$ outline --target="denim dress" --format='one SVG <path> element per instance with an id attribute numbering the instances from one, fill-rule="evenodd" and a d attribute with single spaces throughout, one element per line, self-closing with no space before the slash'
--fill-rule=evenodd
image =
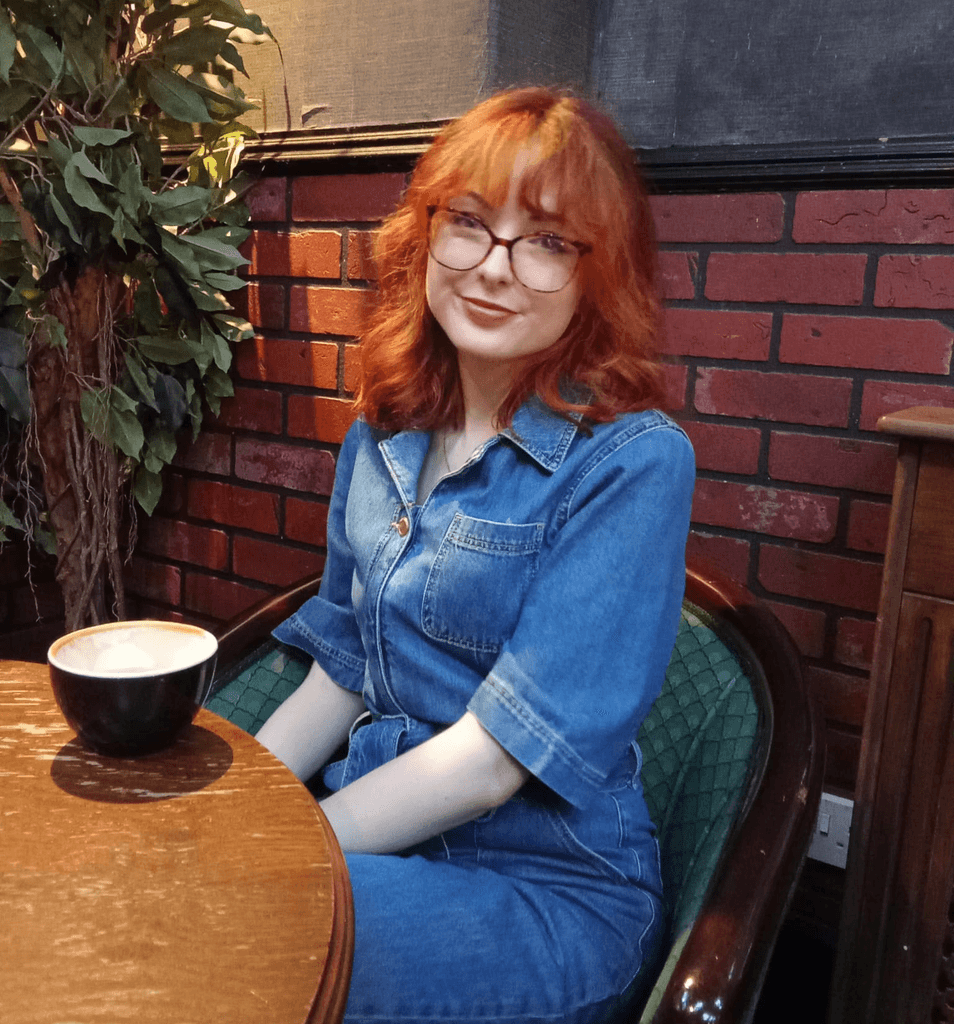
<path id="1" fill-rule="evenodd" d="M 355 963 L 345 1020 L 353 1022 L 579 1022 L 601 1020 L 651 956 L 661 908 L 658 849 L 641 790 L 637 731 L 660 688 L 677 631 L 694 471 L 692 448 L 679 427 L 657 410 L 628 415 L 587 429 L 567 421 L 532 399 L 457 472 L 440 480 L 420 505 L 416 487 L 431 438 L 423 432 L 384 433 L 357 421 L 342 444 L 329 514 L 326 564 L 320 593 L 276 629 L 276 637 L 311 654 L 339 685 L 362 694 L 371 718 L 352 729 L 347 758 L 324 769 L 324 783 L 333 791 L 441 731 L 469 710 L 532 777 L 504 806 L 397 855 L 347 855 L 355 904 Z"/>

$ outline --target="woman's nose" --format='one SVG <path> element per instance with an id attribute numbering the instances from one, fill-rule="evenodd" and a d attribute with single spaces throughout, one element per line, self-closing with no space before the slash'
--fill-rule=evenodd
<path id="1" fill-rule="evenodd" d="M 489 280 L 505 282 L 513 280 L 513 273 L 510 261 L 510 254 L 508 248 L 503 242 L 496 242 L 492 247 L 485 258 L 479 266 L 480 272 Z"/>

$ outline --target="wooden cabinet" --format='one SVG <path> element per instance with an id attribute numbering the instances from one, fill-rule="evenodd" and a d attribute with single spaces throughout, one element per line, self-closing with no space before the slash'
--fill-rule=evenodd
<path id="1" fill-rule="evenodd" d="M 954 1024 L 954 409 L 919 408 L 881 418 L 878 429 L 899 437 L 899 452 L 851 836 L 829 1024 Z"/>

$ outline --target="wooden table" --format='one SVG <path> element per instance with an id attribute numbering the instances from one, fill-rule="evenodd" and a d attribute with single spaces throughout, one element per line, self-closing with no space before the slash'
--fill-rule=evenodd
<path id="1" fill-rule="evenodd" d="M 0 1019 L 6 1024 L 309 1024 L 340 1021 L 347 993 L 353 947 L 352 904 L 344 860 L 326 820 L 299 781 L 251 736 L 205 709 L 171 751 L 134 761 L 105 758 L 85 751 L 63 720 L 52 698 L 46 665 L 0 661 Z"/>

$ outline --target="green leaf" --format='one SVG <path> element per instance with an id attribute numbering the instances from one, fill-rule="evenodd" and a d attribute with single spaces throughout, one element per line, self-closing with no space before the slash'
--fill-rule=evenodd
<path id="1" fill-rule="evenodd" d="M 211 232 L 207 231 L 196 235 L 186 235 L 180 236 L 181 241 L 193 247 L 197 252 L 198 257 L 205 267 L 216 270 L 232 270 L 244 265 L 248 265 L 249 261 L 243 257 L 237 248 L 222 242 L 211 236 Z"/>
<path id="2" fill-rule="evenodd" d="M 29 86 L 19 82 L 6 89 L 0 91 L 0 121 L 5 121 L 10 119 L 20 112 L 32 99 L 33 93 Z"/>
<path id="3" fill-rule="evenodd" d="M 171 463 L 177 453 L 177 443 L 173 431 L 158 426 L 150 430 L 147 440 L 147 444 L 151 452 L 165 464 Z M 183 398 L 183 412 L 180 424 L 184 421 L 186 407 L 184 397 L 184 390 L 179 385 Z"/>
<path id="4" fill-rule="evenodd" d="M 213 120 L 203 99 L 184 77 L 161 68 L 146 67 L 148 93 L 163 111 L 177 120 L 189 123 L 201 123 Z"/>
<path id="5" fill-rule="evenodd" d="M 248 73 L 245 67 L 243 59 L 238 51 L 231 42 L 226 42 L 222 47 L 220 51 L 221 58 L 234 67 L 248 78 Z"/>
<path id="6" fill-rule="evenodd" d="M 111 408 L 109 419 L 109 440 L 114 444 L 126 455 L 134 459 L 139 458 L 145 440 L 143 429 L 135 412 Z"/>
<path id="7" fill-rule="evenodd" d="M 136 342 L 139 352 L 146 358 L 156 363 L 164 363 L 168 365 L 178 365 L 186 362 L 193 358 L 193 351 L 185 340 L 170 334 L 156 334 L 138 336 Z"/>
<path id="8" fill-rule="evenodd" d="M 73 222 L 64 206 L 54 191 L 51 191 L 49 197 L 51 205 L 61 223 L 66 227 L 73 241 L 79 246 L 83 245 L 82 240 Z"/>
<path id="9" fill-rule="evenodd" d="M 68 67 L 74 72 L 87 92 L 92 92 L 98 84 L 97 65 L 84 43 L 90 46 L 90 51 L 95 52 L 96 41 L 82 37 L 78 38 L 70 34 L 65 34 L 63 38 L 64 50 Z"/>
<path id="10" fill-rule="evenodd" d="M 8 529 L 24 530 L 24 526 L 14 515 L 12 511 L 4 501 L 0 498 L 0 543 L 6 543 L 11 539 L 5 531 Z"/>
<path id="11" fill-rule="evenodd" d="M 147 279 L 140 282 L 135 294 L 134 307 L 136 317 L 142 329 L 147 332 L 157 334 L 163 321 L 162 312 L 158 294 L 152 279 Z"/>
<path id="12" fill-rule="evenodd" d="M 85 145 L 96 146 L 96 145 L 111 146 L 132 136 L 132 132 L 124 129 L 92 128 L 86 127 L 75 127 L 72 134 Z"/>
<path id="13" fill-rule="evenodd" d="M 201 338 L 203 346 L 212 352 L 215 364 L 220 370 L 228 372 L 232 361 L 232 352 L 227 340 L 209 326 L 207 322 L 203 321 L 201 331 Z"/>
<path id="14" fill-rule="evenodd" d="M 234 343 L 254 336 L 254 330 L 250 322 L 233 314 L 220 313 L 215 315 L 216 321 L 222 325 L 223 333 Z"/>
<path id="15" fill-rule="evenodd" d="M 143 466 L 139 466 L 136 472 L 133 485 L 133 492 L 135 499 L 148 515 L 152 515 L 162 494 L 162 478 L 158 473 L 148 470 Z"/>
<path id="16" fill-rule="evenodd" d="M 63 172 L 64 181 L 72 199 L 79 205 L 95 213 L 103 213 L 112 218 L 112 213 L 102 202 L 77 165 L 77 158 L 82 154 L 75 154 Z"/>
<path id="17" fill-rule="evenodd" d="M 221 293 L 201 284 L 189 282 L 190 294 L 198 309 L 207 312 L 217 312 L 230 310 L 231 306 Z"/>
<path id="18" fill-rule="evenodd" d="M 197 24 L 177 33 L 157 47 L 157 55 L 172 64 L 186 64 L 195 66 L 211 62 L 220 52 L 232 30 L 230 26 L 223 27 L 207 24 Z"/>
<path id="19" fill-rule="evenodd" d="M 20 41 L 29 57 L 38 70 L 42 64 L 48 74 L 47 85 L 57 83 L 63 74 L 64 66 L 64 54 L 57 45 L 53 37 L 30 24 L 23 23 L 18 25 L 20 32 Z"/>
<path id="20" fill-rule="evenodd" d="M 88 431 L 98 440 L 102 443 L 108 443 L 108 421 L 109 417 L 108 394 L 106 389 L 85 391 L 81 395 L 80 404 L 82 419 Z"/>
<path id="21" fill-rule="evenodd" d="M 162 248 L 167 255 L 178 264 L 186 276 L 194 280 L 201 278 L 202 270 L 197 261 L 195 252 L 193 248 L 183 244 L 182 240 L 164 230 L 160 232 Z M 168 304 L 168 297 L 163 293 Z"/>
<path id="22" fill-rule="evenodd" d="M 211 286 L 221 291 L 234 291 L 245 287 L 248 282 L 236 274 L 231 274 L 215 272 L 207 272 L 204 276 L 207 283 Z"/>
<path id="23" fill-rule="evenodd" d="M 30 399 L 26 367 L 26 351 L 23 337 L 17 332 L 0 327 L 0 405 L 11 418 L 21 423 L 28 423 L 30 413 Z"/>
<path id="24" fill-rule="evenodd" d="M 8 14 L 0 8 L 0 77 L 9 86 L 9 73 L 13 65 L 16 54 L 16 36 L 10 23 Z"/>
<path id="25" fill-rule="evenodd" d="M 56 316 L 52 314 L 46 314 L 41 319 L 41 336 L 45 337 L 46 343 L 51 347 L 65 350 L 68 346 L 68 340 L 64 326 Z"/>
<path id="26" fill-rule="evenodd" d="M 140 395 L 143 402 L 155 411 L 159 411 L 154 391 L 143 368 L 133 356 L 132 352 L 126 351 L 124 357 L 127 370 Z"/>
<path id="27" fill-rule="evenodd" d="M 212 195 L 209 189 L 193 185 L 181 185 L 154 195 L 153 206 L 157 221 L 174 226 L 182 226 L 190 224 L 206 216 L 212 201 Z"/>
<path id="28" fill-rule="evenodd" d="M 95 166 L 83 150 L 73 155 L 72 162 L 81 175 L 87 178 L 109 186 L 113 185 L 109 178 L 105 176 L 101 170 Z"/>

